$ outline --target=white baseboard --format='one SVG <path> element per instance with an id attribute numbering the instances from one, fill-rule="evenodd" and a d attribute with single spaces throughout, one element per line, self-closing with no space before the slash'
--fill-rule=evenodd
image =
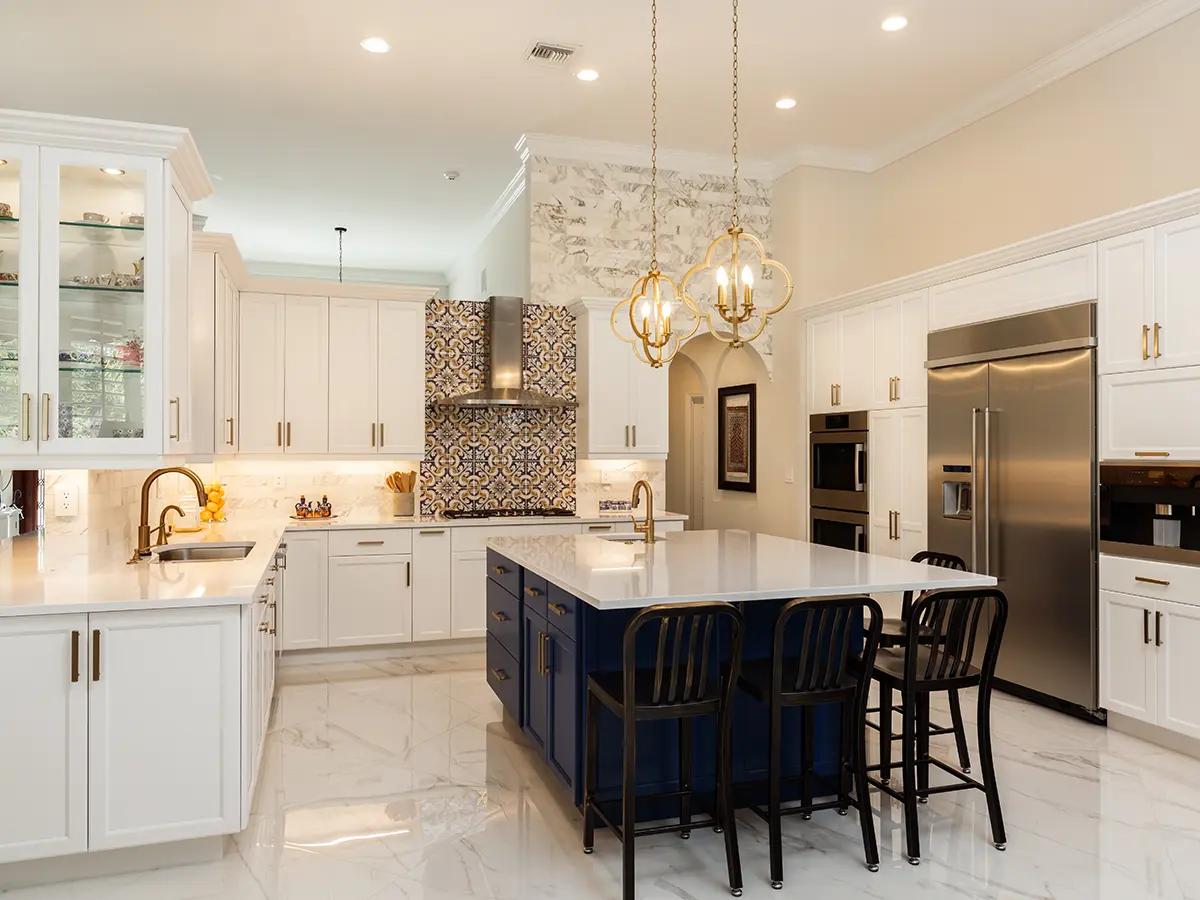
<path id="1" fill-rule="evenodd" d="M 425 642 L 414 644 L 396 644 L 373 647 L 329 648 L 287 651 L 283 653 L 279 665 L 283 667 L 327 663 L 369 661 L 383 659 L 410 658 L 486 651 L 486 638 Z"/>
<path id="2" fill-rule="evenodd" d="M 49 884 L 78 879 L 109 876 L 169 867 L 216 861 L 223 857 L 229 839 L 225 835 L 184 841 L 9 863 L 0 866 L 0 892 L 18 888 Z"/>
<path id="3" fill-rule="evenodd" d="M 1164 728 L 1139 721 L 1110 711 L 1107 720 L 1109 728 L 1200 760 L 1200 740 L 1195 739 Z"/>

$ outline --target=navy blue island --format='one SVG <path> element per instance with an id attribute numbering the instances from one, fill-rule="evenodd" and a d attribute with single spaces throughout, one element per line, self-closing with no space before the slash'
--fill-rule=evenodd
<path id="1" fill-rule="evenodd" d="M 583 757 L 587 680 L 589 673 L 621 671 L 624 628 L 640 609 L 653 605 L 719 600 L 740 604 L 746 623 L 743 660 L 769 659 L 774 625 L 781 606 L 790 599 L 995 585 L 993 578 L 745 531 L 670 532 L 649 545 L 639 536 L 562 535 L 492 539 L 488 545 L 488 587 L 487 679 L 492 688 L 576 807 L 582 807 Z M 760 788 L 767 776 L 767 708 L 744 694 L 734 702 L 733 773 L 739 803 L 761 802 Z M 674 722 L 639 722 L 637 770 L 639 796 L 678 789 L 678 730 Z M 600 723 L 598 798 L 605 800 L 620 797 L 622 750 L 620 722 L 602 711 Z M 697 720 L 693 741 L 696 790 L 711 791 L 715 783 L 716 720 Z M 837 771 L 839 719 L 835 708 L 817 710 L 814 764 L 819 775 Z M 798 746 L 802 722 L 799 710 L 787 710 L 784 746 Z M 714 676 L 729 645 L 726 635 L 718 635 L 712 664 Z M 655 651 L 650 634 L 646 646 L 638 646 L 638 658 L 651 666 Z M 653 819 L 672 812 L 648 806 L 638 815 Z M 799 774 L 799 753 L 790 754 L 790 774 Z"/>

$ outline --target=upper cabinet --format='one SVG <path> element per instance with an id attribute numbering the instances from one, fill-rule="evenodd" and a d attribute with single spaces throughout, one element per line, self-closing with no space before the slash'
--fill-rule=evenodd
<path id="1" fill-rule="evenodd" d="M 586 299 L 573 307 L 577 320 L 577 364 L 579 401 L 578 434 L 578 457 L 594 459 L 665 459 L 669 450 L 668 417 L 668 367 L 654 369 L 637 358 L 633 347 L 616 336 L 611 327 L 611 313 L 619 301 L 603 299 Z"/>
<path id="2" fill-rule="evenodd" d="M 200 376 L 209 389 L 208 403 L 196 411 L 197 421 L 208 416 L 208 423 L 197 442 L 205 452 L 221 454 L 236 453 L 238 445 L 238 407 L 239 289 L 230 271 L 231 263 L 241 267 L 241 259 L 231 238 L 225 235 L 199 233 L 193 236 L 191 283 L 193 328 L 207 328 L 213 342 L 208 354 L 213 366 Z"/>
<path id="3" fill-rule="evenodd" d="M 190 333 L 189 280 L 192 202 L 212 191 L 187 131 L 93 122 L 75 129 L 70 119 L 6 112 L 0 121 L 0 459 L 6 466 L 47 468 L 56 465 L 120 465 L 123 457 L 147 458 L 193 451 L 206 432 L 196 430 L 194 396 L 204 379 L 192 367 L 204 365 L 205 336 Z M 87 150 L 89 142 L 133 148 L 123 153 Z M 60 146 L 20 139 L 53 131 Z"/>
<path id="4" fill-rule="evenodd" d="M 1200 365 L 1200 233 L 1200 215 L 1105 241 L 1099 244 L 1099 373 L 1108 374 Z"/>
<path id="5" fill-rule="evenodd" d="M 928 330 L 928 292 L 921 291 L 810 319 L 808 323 L 809 411 L 815 413 L 924 406 L 926 402 L 925 362 Z"/>

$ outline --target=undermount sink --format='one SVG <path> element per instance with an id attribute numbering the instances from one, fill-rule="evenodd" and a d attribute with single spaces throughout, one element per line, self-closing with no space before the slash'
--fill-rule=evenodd
<path id="1" fill-rule="evenodd" d="M 601 539 L 610 542 L 619 542 L 629 544 L 638 544 L 645 543 L 644 535 L 640 534 L 610 534 L 606 535 L 597 535 Z M 661 542 L 667 540 L 666 536 L 661 533 L 656 533 L 655 538 L 655 542 Z"/>
<path id="2" fill-rule="evenodd" d="M 246 558 L 254 547 L 255 542 L 230 542 L 228 543 L 209 543 L 169 546 L 163 547 L 156 550 L 157 559 L 164 562 L 235 560 Z"/>

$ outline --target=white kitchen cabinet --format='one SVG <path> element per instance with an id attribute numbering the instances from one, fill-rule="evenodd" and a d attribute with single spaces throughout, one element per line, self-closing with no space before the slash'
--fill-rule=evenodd
<path id="1" fill-rule="evenodd" d="M 282 627 L 281 650 L 315 649 L 328 646 L 328 534 L 313 530 L 307 531 L 288 532 L 286 536 L 286 566 L 282 572 L 282 604 L 279 608 Z"/>
<path id="2" fill-rule="evenodd" d="M 88 847 L 87 796 L 88 763 L 87 746 L 88 708 L 88 626 L 86 614 L 0 618 L 0 682 L 7 686 L 0 694 L 0 718 L 5 736 L 0 745 L 0 863 L 84 852 Z"/>
<path id="3" fill-rule="evenodd" d="M 213 419 L 214 449 L 217 454 L 237 453 L 239 416 L 238 407 L 239 290 L 219 252 L 206 249 L 198 249 L 193 252 L 193 290 L 207 298 L 210 293 L 215 336 L 213 386 Z"/>
<path id="4" fill-rule="evenodd" d="M 927 548 L 928 511 L 927 488 L 927 411 L 924 407 L 871 412 L 869 437 L 870 543 L 871 553 L 906 559 Z"/>
<path id="5" fill-rule="evenodd" d="M 486 593 L 487 575 L 485 550 L 453 552 L 451 612 L 452 638 L 486 638 Z"/>
<path id="6" fill-rule="evenodd" d="M 928 331 L 928 291 L 920 291 L 871 304 L 873 359 L 870 407 L 874 409 L 925 406 L 927 401 L 927 379 L 924 365 L 927 357 Z"/>
<path id="7" fill-rule="evenodd" d="M 808 349 L 809 369 L 808 376 L 810 413 L 831 413 L 836 407 L 836 384 L 840 377 L 840 314 L 832 313 L 808 320 Z"/>
<path id="8" fill-rule="evenodd" d="M 329 430 L 329 298 L 288 295 L 285 304 L 283 356 L 284 360 L 284 416 L 283 443 L 285 452 L 302 454 L 323 453 L 328 450 Z"/>
<path id="9" fill-rule="evenodd" d="M 425 351 L 425 303 L 379 301 L 378 381 L 379 387 L 378 416 L 380 425 L 379 451 L 394 458 L 422 460 L 425 453 L 425 394 L 426 384 Z M 338 403 L 341 396 L 332 395 Z"/>
<path id="10" fill-rule="evenodd" d="M 238 377 L 238 419 L 236 427 L 239 452 L 252 453 L 283 453 L 283 427 L 285 415 L 285 298 L 279 295 L 252 293 L 242 293 L 239 298 Z"/>
<path id="11" fill-rule="evenodd" d="M 191 242 L 191 205 L 173 184 L 166 190 L 166 220 L 169 231 L 183 235 L 183 239 L 170 242 L 167 248 L 167 265 L 165 319 L 167 348 L 165 402 L 166 438 L 163 451 L 167 453 L 212 453 L 211 439 L 206 447 L 198 438 L 211 433 L 209 421 L 199 422 L 200 415 L 211 418 L 212 318 L 193 314 L 193 305 L 201 305 L 201 298 L 190 291 Z M 208 371 L 206 382 L 205 364 Z"/>
<path id="12" fill-rule="evenodd" d="M 449 528 L 415 529 L 412 540 L 413 584 L 412 638 L 414 642 L 450 639 L 453 632 L 452 609 L 452 554 Z"/>
<path id="13" fill-rule="evenodd" d="M 864 306 L 813 319 L 808 322 L 808 341 L 810 412 L 852 411 L 869 409 L 871 405 L 873 361 L 873 326 L 871 310 Z"/>
<path id="14" fill-rule="evenodd" d="M 379 407 L 379 302 L 374 300 L 329 298 L 329 423 L 328 450 L 332 453 L 374 453 L 378 451 Z"/>
<path id="15" fill-rule="evenodd" d="M 1200 215 L 1161 225 L 1156 229 L 1155 302 L 1156 313 L 1152 324 L 1152 348 L 1157 368 L 1200 366 Z M 1153 336 L 1157 330 L 1157 341 Z"/>
<path id="16" fill-rule="evenodd" d="M 1106 375 L 1101 377 L 1100 429 L 1101 459 L 1106 460 L 1200 460 L 1200 417 L 1193 413 L 1200 408 L 1200 366 Z"/>
<path id="17" fill-rule="evenodd" d="M 585 299 L 572 308 L 577 318 L 577 366 L 579 399 L 578 430 L 578 454 L 580 458 L 601 459 L 665 459 L 669 450 L 668 417 L 668 367 L 654 368 L 637 359 L 633 346 L 619 339 L 611 328 L 611 314 L 618 301 Z"/>
<path id="18" fill-rule="evenodd" d="M 234 833 L 240 826 L 241 691 L 239 609 L 233 606 L 171 610 L 125 611 L 89 615 L 92 648 L 88 706 L 89 783 L 88 788 L 88 848 L 93 851 Z"/>
<path id="19" fill-rule="evenodd" d="M 412 555 L 369 555 L 363 556 L 330 557 L 328 571 L 328 642 L 331 647 L 405 643 L 412 641 Z"/>
<path id="20" fill-rule="evenodd" d="M 1106 710 L 1153 724 L 1156 718 L 1157 682 L 1157 658 L 1153 641 L 1153 617 L 1158 601 L 1105 590 L 1100 591 L 1100 703 Z"/>
<path id="21" fill-rule="evenodd" d="M 1158 683 L 1157 722 L 1161 726 L 1193 738 L 1200 738 L 1200 692 L 1195 688 L 1200 682 L 1200 606 L 1160 600 L 1156 611 L 1157 617 Z"/>

